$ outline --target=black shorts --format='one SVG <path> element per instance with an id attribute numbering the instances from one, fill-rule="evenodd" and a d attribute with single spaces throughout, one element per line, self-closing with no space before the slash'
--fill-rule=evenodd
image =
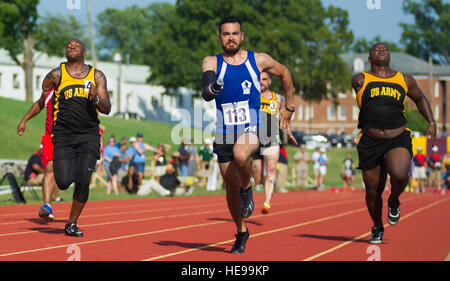
<path id="1" fill-rule="evenodd" d="M 358 143 L 357 148 L 359 159 L 359 165 L 358 169 L 365 170 L 369 170 L 381 165 L 384 155 L 390 150 L 397 147 L 402 147 L 406 148 L 412 157 L 412 138 L 410 130 L 406 130 L 398 136 L 394 138 L 390 139 L 375 139 L 363 134 L 360 138 Z"/>
<path id="2" fill-rule="evenodd" d="M 213 151 L 218 157 L 218 162 L 221 163 L 225 163 L 233 161 L 234 157 L 233 156 L 233 151 L 234 145 L 236 142 L 239 136 L 245 132 L 239 132 L 241 133 L 233 134 L 226 134 L 220 135 L 216 134 L 214 143 L 213 144 Z"/>
<path id="3" fill-rule="evenodd" d="M 76 158 L 76 155 L 82 153 L 89 153 L 94 156 L 98 159 L 100 159 L 100 135 L 88 134 L 86 135 L 72 135 L 54 136 L 53 139 L 54 147 L 53 156 L 54 160 L 61 160 L 72 159 Z"/>

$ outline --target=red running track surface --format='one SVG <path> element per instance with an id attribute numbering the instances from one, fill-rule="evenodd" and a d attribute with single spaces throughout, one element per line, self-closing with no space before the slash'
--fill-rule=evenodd
<path id="1" fill-rule="evenodd" d="M 65 236 L 63 229 L 69 214 L 71 202 L 53 203 L 56 221 L 48 223 L 37 217 L 38 205 L 0 206 L 0 261 L 63 261 L 74 259 L 85 261 L 136 261 L 140 260 L 161 261 L 295 261 L 312 260 L 343 261 L 363 261 L 374 259 L 385 261 L 441 261 L 449 259 L 450 245 L 450 195 L 404 193 L 401 197 L 401 219 L 398 225 L 392 227 L 386 224 L 383 244 L 375 246 L 367 242 L 372 224 L 365 205 L 364 192 L 350 192 L 336 193 L 328 191 L 304 191 L 302 192 L 276 193 L 272 201 L 272 209 L 270 215 L 263 215 L 259 212 L 265 197 L 262 193 L 255 193 L 255 213 L 245 222 L 251 234 L 244 255 L 234 255 L 229 253 L 234 241 L 235 227 L 228 211 L 224 195 L 210 196 L 144 199 L 115 200 L 88 202 L 78 222 L 80 229 L 85 233 L 83 238 Z M 385 193 L 383 219 L 386 223 L 386 198 Z"/>

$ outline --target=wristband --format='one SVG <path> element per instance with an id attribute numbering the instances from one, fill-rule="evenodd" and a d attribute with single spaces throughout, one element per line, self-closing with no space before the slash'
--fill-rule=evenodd
<path id="1" fill-rule="evenodd" d="M 436 122 L 432 122 L 428 124 L 430 125 L 428 126 L 436 126 Z"/>
<path id="2" fill-rule="evenodd" d="M 295 107 L 294 105 L 293 109 L 289 109 L 286 104 L 285 108 L 286 110 L 292 113 L 296 112 L 295 111 Z"/>

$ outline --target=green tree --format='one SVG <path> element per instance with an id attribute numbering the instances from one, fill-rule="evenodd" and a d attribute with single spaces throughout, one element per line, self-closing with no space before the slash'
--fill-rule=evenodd
<path id="1" fill-rule="evenodd" d="M 201 60 L 205 57 L 222 51 L 217 38 L 219 20 L 225 16 L 234 15 L 242 20 L 244 36 L 243 48 L 267 53 L 288 67 L 291 72 L 297 93 L 301 93 L 305 99 L 319 100 L 329 94 L 334 95 L 348 88 L 348 81 L 352 78 L 345 63 L 339 58 L 339 54 L 351 44 L 354 35 L 348 29 L 348 17 L 346 11 L 332 6 L 324 8 L 319 0 L 279 0 L 275 1 L 263 0 L 258 1 L 246 0 L 177 0 L 175 13 L 167 19 L 166 24 L 145 49 L 146 63 L 150 65 L 152 71 L 150 80 L 165 87 L 167 93 L 174 94 L 179 87 L 193 88 L 199 94 L 201 86 Z M 274 79 L 275 87 L 279 86 L 278 79 Z"/>
<path id="2" fill-rule="evenodd" d="M 0 36 L 0 47 L 5 48 L 8 52 L 10 57 L 24 70 L 25 76 L 26 101 L 33 101 L 33 71 L 37 57 L 34 50 L 40 50 L 50 55 L 61 54 L 61 50 L 70 37 L 75 37 L 81 34 L 79 31 L 82 27 L 73 17 L 65 18 L 62 16 L 52 16 L 47 14 L 46 18 L 40 21 L 37 11 L 37 6 L 40 0 L 3 0 L 0 3 L 0 9 L 6 16 L 0 18 L 0 26 L 3 26 Z"/>
<path id="3" fill-rule="evenodd" d="M 400 23 L 403 30 L 401 41 L 406 47 L 406 51 L 411 54 L 426 60 L 431 56 L 435 63 L 444 64 L 449 64 L 450 36 L 450 3 L 446 3 L 442 0 L 422 0 L 420 1 L 406 0 L 402 3 L 404 12 L 413 15 L 415 20 L 414 24 Z"/>
<path id="4" fill-rule="evenodd" d="M 168 3 L 153 3 L 148 6 L 142 8 L 136 5 L 128 7 L 122 10 L 109 8 L 98 14 L 97 19 L 98 27 L 97 29 L 100 36 L 100 41 L 98 47 L 99 51 L 102 52 L 102 58 L 108 60 L 112 60 L 113 55 L 116 51 L 122 54 L 129 54 L 130 63 L 137 64 L 144 64 L 144 58 L 145 54 L 144 49 L 145 45 L 164 27 L 166 18 L 169 14 L 174 12 L 174 6 Z"/>

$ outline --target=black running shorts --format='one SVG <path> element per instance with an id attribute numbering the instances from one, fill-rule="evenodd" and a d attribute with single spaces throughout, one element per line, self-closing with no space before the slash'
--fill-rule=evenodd
<path id="1" fill-rule="evenodd" d="M 218 157 L 218 162 L 221 163 L 225 163 L 233 161 L 233 151 L 234 145 L 236 142 L 239 136 L 243 134 L 245 132 L 240 132 L 236 134 L 221 134 L 223 135 L 216 134 L 214 143 L 213 144 L 213 151 Z M 254 133 L 257 134 L 257 132 Z"/>
<path id="2" fill-rule="evenodd" d="M 364 134 L 361 136 L 357 145 L 357 149 L 359 158 L 359 165 L 358 169 L 365 170 L 369 170 L 381 165 L 384 155 L 390 150 L 397 147 L 402 147 L 406 148 L 412 157 L 412 138 L 410 130 L 406 130 L 398 136 L 394 138 L 390 139 L 375 139 L 368 136 Z"/>
<path id="3" fill-rule="evenodd" d="M 89 153 L 94 156 L 98 159 L 100 159 L 100 136 L 91 134 L 83 135 L 74 135 L 66 135 L 53 138 L 54 148 L 53 156 L 54 160 L 63 160 L 72 159 L 76 158 L 76 155 L 82 153 Z"/>

